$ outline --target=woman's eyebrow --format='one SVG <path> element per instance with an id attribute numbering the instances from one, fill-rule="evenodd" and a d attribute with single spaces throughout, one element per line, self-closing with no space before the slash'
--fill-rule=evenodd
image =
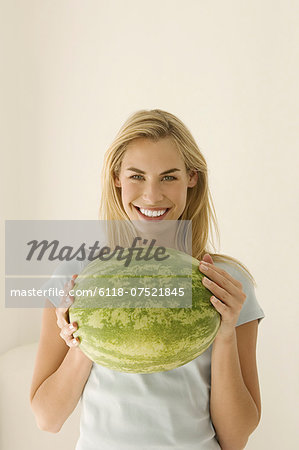
<path id="1" fill-rule="evenodd" d="M 161 173 L 160 175 L 164 175 L 170 173 L 178 171 L 180 171 L 180 169 L 176 168 L 172 168 L 174 169 L 170 169 Z M 125 169 L 127 170 L 134 171 L 138 173 L 145 174 L 145 172 L 139 169 L 132 167 Z"/>

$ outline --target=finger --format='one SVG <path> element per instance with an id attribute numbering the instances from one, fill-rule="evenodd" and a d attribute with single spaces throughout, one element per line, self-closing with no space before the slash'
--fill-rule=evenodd
<path id="1" fill-rule="evenodd" d="M 59 305 L 55 310 L 57 318 L 57 324 L 61 329 L 68 321 L 68 310 L 74 300 L 74 296 L 73 296 L 69 293 L 72 288 L 74 284 L 74 280 L 72 280 L 67 283 L 66 283 L 64 287 L 65 289 L 65 294 L 61 299 L 61 301 Z"/>
<path id="2" fill-rule="evenodd" d="M 74 323 L 69 323 L 67 322 L 61 330 L 60 334 L 66 338 L 72 337 L 73 333 L 76 331 L 77 327 L 77 325 L 72 324 Z"/>
<path id="3" fill-rule="evenodd" d="M 222 317 L 228 310 L 228 306 L 226 305 L 220 300 L 214 296 L 212 296 L 210 300 L 211 302 L 215 308 L 221 315 Z"/>
<path id="4" fill-rule="evenodd" d="M 61 330 L 68 325 L 69 322 L 64 318 L 60 316 L 57 319 L 57 325 Z"/>
<path id="5" fill-rule="evenodd" d="M 62 338 L 69 344 L 72 340 L 77 341 L 78 341 L 79 343 L 78 338 L 74 338 L 73 334 L 77 329 L 78 328 L 77 323 L 73 322 L 75 323 L 68 323 L 61 329 L 60 334 L 61 338 Z M 73 343 L 74 345 L 74 342 Z"/>
<path id="6" fill-rule="evenodd" d="M 71 347 L 75 347 L 79 345 L 80 343 L 79 339 L 77 338 L 72 338 L 74 339 L 70 339 L 67 343 L 68 346 Z"/>
<path id="7" fill-rule="evenodd" d="M 69 323 L 69 314 L 68 309 L 69 311 L 69 306 L 65 308 L 56 308 L 57 324 L 60 328 L 62 328 L 67 324 Z M 70 298 L 71 303 L 69 304 L 71 305 L 73 301 Z"/>
<path id="8" fill-rule="evenodd" d="M 61 305 L 60 306 L 56 308 L 55 312 L 58 320 L 68 318 L 68 311 L 74 300 L 72 296 L 68 296 L 70 297 L 64 301 L 67 303 L 61 303 Z"/>
<path id="9" fill-rule="evenodd" d="M 219 285 L 208 278 L 204 277 L 202 281 L 203 285 L 210 291 L 219 299 L 227 305 L 230 306 L 234 305 L 233 304 L 233 298 L 226 290 L 219 286 Z"/>
<path id="10" fill-rule="evenodd" d="M 70 294 L 67 295 L 63 297 L 62 298 L 60 305 L 58 307 L 59 310 L 61 310 L 61 313 L 66 313 L 69 308 L 74 301 L 74 296 L 73 296 Z"/>
<path id="11" fill-rule="evenodd" d="M 61 333 L 60 335 L 62 338 L 66 343 L 69 347 L 72 347 L 76 346 L 80 344 L 80 342 L 78 338 L 75 338 L 71 336 L 66 337 Z"/>
<path id="12" fill-rule="evenodd" d="M 222 269 L 215 266 L 216 265 L 210 264 L 205 262 L 203 265 L 202 261 L 199 266 L 199 270 L 204 274 L 214 281 L 219 284 L 231 294 L 236 294 L 241 288 L 242 290 L 242 285 L 239 281 L 232 277 L 229 273 Z"/>
<path id="13" fill-rule="evenodd" d="M 64 294 L 61 299 L 61 301 L 58 307 L 59 309 L 66 310 L 61 312 L 66 312 L 66 311 L 74 300 L 74 296 L 69 294 L 69 293 L 72 289 L 74 285 L 74 280 L 71 280 L 65 284 L 64 287 Z"/>

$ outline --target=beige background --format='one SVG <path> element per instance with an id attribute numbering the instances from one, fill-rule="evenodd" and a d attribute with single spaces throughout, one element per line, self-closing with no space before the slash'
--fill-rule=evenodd
<path id="1" fill-rule="evenodd" d="M 38 342 L 42 310 L 6 309 L 4 303 L 4 219 L 96 219 L 100 194 L 100 172 L 103 155 L 120 127 L 130 114 L 139 109 L 160 108 L 176 114 L 190 129 L 208 162 L 211 188 L 221 231 L 221 251 L 240 259 L 252 272 L 258 284 L 257 297 L 266 315 L 259 328 L 258 361 L 262 400 L 262 421 L 245 448 L 252 450 L 295 449 L 298 420 L 298 268 L 298 148 L 297 144 L 298 110 L 298 2 L 289 0 L 213 1 L 128 0 L 120 1 L 2 0 L 0 5 L 1 79 L 1 246 L 1 331 L 0 354 L 21 345 Z M 55 442 L 59 437 L 40 432 L 47 439 Z M 26 441 L 22 448 L 26 450 L 34 448 Z"/>

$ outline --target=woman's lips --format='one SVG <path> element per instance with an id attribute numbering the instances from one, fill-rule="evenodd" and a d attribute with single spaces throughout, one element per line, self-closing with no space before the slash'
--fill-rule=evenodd
<path id="1" fill-rule="evenodd" d="M 151 221 L 163 220 L 164 218 L 167 214 L 170 209 L 171 208 L 167 208 L 164 214 L 161 215 L 156 217 L 150 217 L 143 214 L 141 212 L 137 206 L 133 205 L 135 209 L 136 209 L 138 213 L 143 219 Z M 159 208 L 161 209 L 157 209 L 157 210 L 161 210 L 165 208 Z"/>

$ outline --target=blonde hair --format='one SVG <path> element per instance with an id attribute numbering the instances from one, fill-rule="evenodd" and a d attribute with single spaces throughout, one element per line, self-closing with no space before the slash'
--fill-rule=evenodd
<path id="1" fill-rule="evenodd" d="M 171 113 L 158 109 L 152 110 L 139 110 L 131 115 L 120 129 L 111 145 L 105 153 L 101 179 L 102 189 L 99 211 L 99 219 L 109 221 L 129 219 L 122 205 L 120 188 L 115 186 L 114 180 L 119 174 L 123 157 L 129 143 L 133 140 L 139 138 L 146 138 L 156 141 L 165 138 L 171 138 L 178 149 L 183 160 L 187 171 L 198 171 L 198 183 L 192 188 L 188 188 L 186 206 L 179 220 L 192 221 L 192 256 L 200 261 L 205 253 L 209 253 L 215 261 L 224 261 L 234 266 L 239 266 L 256 287 L 256 282 L 246 266 L 236 259 L 227 255 L 217 253 L 213 241 L 213 225 L 219 244 L 220 238 L 215 210 L 208 184 L 208 171 L 206 161 L 190 132 L 183 122 Z M 210 251 L 209 242 L 214 251 Z"/>

